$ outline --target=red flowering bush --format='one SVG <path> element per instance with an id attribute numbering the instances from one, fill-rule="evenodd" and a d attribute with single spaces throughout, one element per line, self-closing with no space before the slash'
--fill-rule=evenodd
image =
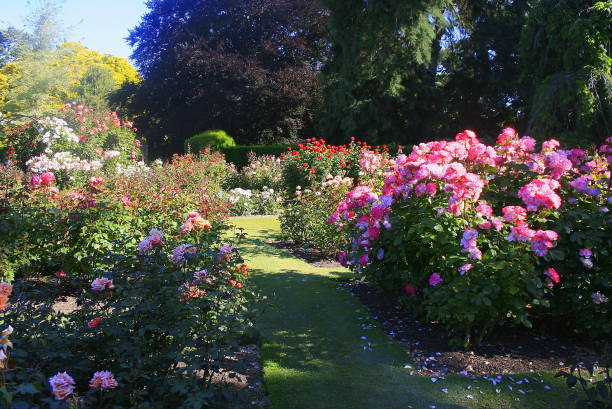
<path id="1" fill-rule="evenodd" d="M 592 306 L 596 298 L 600 305 L 611 285 L 609 216 L 610 178 L 609 163 L 612 159 L 612 140 L 600 149 L 602 155 L 589 155 L 581 150 L 561 150 L 556 140 L 545 141 L 540 152 L 535 152 L 535 140 L 528 137 L 519 138 L 513 129 L 506 128 L 493 147 L 480 143 L 473 131 L 461 132 L 453 142 L 439 141 L 420 144 L 408 155 L 399 155 L 392 166 L 388 168 L 382 188 L 360 185 L 353 189 L 337 206 L 329 221 L 344 226 L 351 243 L 339 257 L 341 261 L 387 289 L 406 292 L 404 299 L 409 309 L 445 324 L 468 344 L 474 334 L 479 340 L 494 327 L 509 322 L 530 326 L 551 302 L 571 294 L 582 310 L 593 311 L 589 325 L 591 335 L 599 335 L 610 332 L 609 319 Z M 576 242 L 596 253 L 601 261 L 596 280 L 591 280 L 591 274 L 557 262 L 571 256 Z M 586 217 L 579 220 L 574 206 L 578 206 Z M 547 311 L 548 315 L 559 313 L 562 321 L 562 311 Z M 589 292 L 596 295 L 584 297 Z"/>
<path id="2" fill-rule="evenodd" d="M 300 186 L 302 190 L 317 186 L 325 181 L 328 175 L 347 177 L 355 180 L 360 179 L 364 172 L 368 174 L 374 174 L 378 168 L 384 170 L 389 149 L 385 146 L 373 148 L 365 143 L 351 138 L 351 142 L 347 145 L 329 145 L 322 139 L 311 138 L 306 140 L 306 144 L 299 144 L 296 149 L 288 148 L 288 153 L 280 155 L 283 160 L 283 179 L 286 192 L 290 195 L 294 194 L 296 187 Z"/>
<path id="3" fill-rule="evenodd" d="M 223 382 L 220 372 L 237 369 L 230 359 L 248 334 L 253 333 L 253 314 L 248 308 L 253 297 L 248 281 L 248 270 L 234 245 L 220 242 L 223 225 L 212 227 L 200 221 L 201 215 L 191 212 L 184 221 L 198 224 L 196 228 L 168 233 L 153 228 L 140 242 L 138 248 L 108 254 L 99 260 L 98 266 L 87 279 L 68 273 L 33 288 L 26 282 L 18 282 L 13 290 L 7 283 L 0 283 L 0 295 L 9 298 L 8 306 L 0 317 L 0 367 L 3 399 L 21 407 L 82 408 L 184 407 L 238 408 L 249 404 Z M 54 302 L 58 287 L 66 286 L 75 289 L 76 300 L 70 309 L 59 312 Z"/>
<path id="4" fill-rule="evenodd" d="M 346 239 L 336 226 L 327 225 L 326 219 L 335 208 L 337 203 L 350 187 L 357 183 L 374 186 L 381 183 L 386 168 L 390 162 L 387 146 L 373 148 L 367 144 L 351 138 L 350 144 L 337 146 L 326 144 L 324 140 L 312 138 L 282 156 L 283 164 L 283 179 L 288 198 L 280 218 L 283 234 L 286 238 L 301 244 L 312 245 L 321 250 L 327 256 L 334 257 Z"/>

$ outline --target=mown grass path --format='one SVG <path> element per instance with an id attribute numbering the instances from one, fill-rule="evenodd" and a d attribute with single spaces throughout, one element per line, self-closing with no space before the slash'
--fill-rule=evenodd
<path id="1" fill-rule="evenodd" d="M 263 336 L 262 353 L 265 386 L 271 402 L 270 409 L 366 409 L 449 408 L 564 408 L 565 388 L 548 374 L 541 376 L 545 383 L 534 382 L 535 373 L 523 375 L 532 379 L 531 383 L 522 388 L 524 395 L 514 386 L 512 391 L 508 390 L 509 380 L 497 386 L 481 379 L 475 380 L 456 375 L 434 382 L 429 378 L 411 375 L 404 366 L 412 363 L 400 344 L 390 339 L 379 327 L 364 329 L 364 324 L 374 323 L 355 298 L 338 287 L 337 277 L 348 274 L 348 270 L 315 267 L 265 243 L 279 236 L 280 230 L 278 220 L 274 217 L 233 218 L 232 224 L 245 230 L 248 236 L 241 246 L 242 253 L 252 272 L 252 282 L 267 299 L 258 322 Z M 547 391 L 543 385 L 549 385 L 553 388 Z"/>

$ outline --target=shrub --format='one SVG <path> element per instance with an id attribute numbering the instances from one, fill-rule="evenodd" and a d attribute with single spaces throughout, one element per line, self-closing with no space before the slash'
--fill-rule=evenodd
<path id="1" fill-rule="evenodd" d="M 227 244 L 222 246 L 219 239 L 222 229 L 182 229 L 182 235 L 173 240 L 154 229 L 138 246 L 138 251 L 124 251 L 108 254 L 93 273 L 95 280 L 85 280 L 68 272 L 45 284 L 29 289 L 25 283 L 16 286 L 10 298 L 12 302 L 0 319 L 3 354 L 0 359 L 4 399 L 17 407 L 46 407 L 153 408 L 170 407 L 185 408 L 198 407 L 227 408 L 241 407 L 242 400 L 218 376 L 222 371 L 233 370 L 231 359 L 245 333 L 252 332 L 252 313 L 247 309 L 254 297 L 247 283 L 248 270 L 236 249 Z M 53 306 L 57 288 L 76 288 L 77 299 L 74 311 L 59 313 Z M 201 216 L 193 212 L 183 226 L 201 224 Z"/>
<path id="2" fill-rule="evenodd" d="M 35 174 L 53 172 L 60 186 L 73 186 L 83 183 L 89 178 L 105 171 L 115 171 L 116 166 L 135 162 L 141 158 L 140 141 L 136 139 L 135 130 L 130 122 L 120 120 L 115 112 L 98 113 L 80 105 L 67 104 L 51 116 L 43 118 L 32 118 L 27 121 L 4 121 L 0 135 L 5 141 L 1 144 L 8 147 L 5 154 L 7 160 L 13 162 Z"/>
<path id="3" fill-rule="evenodd" d="M 227 200 L 231 205 L 230 211 L 233 216 L 262 215 L 276 214 L 279 210 L 281 202 L 281 198 L 274 190 L 264 186 L 261 191 L 252 191 L 248 189 L 235 188 L 226 193 Z"/>
<path id="4" fill-rule="evenodd" d="M 237 169 L 241 169 L 249 164 L 249 155 L 252 151 L 257 156 L 269 155 L 274 156 L 278 156 L 284 152 L 286 152 L 288 147 L 287 145 L 278 144 L 276 145 L 238 145 L 221 149 L 221 153 L 225 154 L 226 161 L 235 165 Z"/>
<path id="5" fill-rule="evenodd" d="M 334 178 L 330 178 L 315 190 L 313 189 L 297 190 L 295 197 L 287 201 L 280 216 L 281 227 L 284 238 L 291 240 L 299 244 L 310 244 L 320 250 L 325 257 L 334 257 L 345 242 L 345 234 L 334 225 L 327 223 L 327 218 L 334 210 L 338 201 L 342 199 L 354 182 L 349 178 L 342 178 L 338 176 Z"/>
<path id="6" fill-rule="evenodd" d="M 52 181 L 46 184 L 33 177 L 31 183 L 25 183 L 17 173 L 14 186 L 0 191 L 1 209 L 0 220 L 0 266 L 5 280 L 12 280 L 13 276 L 29 278 L 50 275 L 59 270 L 70 270 L 76 275 L 85 275 L 96 266 L 102 256 L 115 250 L 117 246 L 135 249 L 138 241 L 133 236 L 134 229 L 143 230 L 159 227 L 168 230 L 176 228 L 176 218 L 189 211 L 198 211 L 213 222 L 220 220 L 228 214 L 228 203 L 219 198 L 221 186 L 234 170 L 224 162 L 222 155 L 205 151 L 198 155 L 175 156 L 169 163 L 149 167 L 131 165 L 112 176 L 91 178 L 88 183 L 66 190 L 59 190 Z"/>
<path id="7" fill-rule="evenodd" d="M 365 177 L 366 179 L 386 167 L 388 150 L 386 146 L 373 148 L 364 142 L 355 141 L 354 137 L 349 144 L 336 146 L 326 144 L 325 140 L 312 138 L 306 140 L 306 144 L 299 144 L 296 149 L 290 150 L 281 156 L 283 160 L 283 182 L 285 190 L 288 194 L 293 195 L 297 186 L 306 189 L 317 187 L 326 180 L 327 175 L 336 175 L 342 177 L 348 177 L 357 181 Z"/>
<path id="8" fill-rule="evenodd" d="M 387 289 L 403 293 L 406 305 L 416 313 L 444 324 L 457 335 L 452 342 L 469 344 L 473 338 L 481 339 L 494 327 L 508 323 L 532 326 L 534 321 L 552 315 L 559 322 L 576 322 L 578 314 L 584 313 L 588 322 L 575 326 L 575 331 L 594 336 L 610 335 L 609 312 L 604 312 L 612 276 L 609 253 L 611 244 L 610 217 L 606 201 L 610 202 L 610 176 L 606 159 L 597 155 L 589 156 L 582 150 L 560 150 L 556 140 L 544 141 L 541 152 L 535 153 L 535 141 L 528 137 L 518 138 L 514 129 L 508 128 L 499 135 L 496 147 L 481 144 L 472 130 L 459 133 L 454 142 L 438 141 L 417 145 L 409 155 L 399 155 L 387 172 L 383 186 L 356 186 L 338 205 L 329 220 L 344 227 L 351 242 L 338 257 L 344 264 Z M 590 253 L 581 269 L 578 265 L 580 245 Z M 600 150 L 612 161 L 612 138 Z M 546 311 L 552 300 L 553 308 Z"/>
<path id="9" fill-rule="evenodd" d="M 249 152 L 249 162 L 236 176 L 232 182 L 232 187 L 239 187 L 244 189 L 253 190 L 272 189 L 278 191 L 282 190 L 282 163 L 279 157 L 268 155 L 257 156 L 254 152 Z"/>
<path id="10" fill-rule="evenodd" d="M 188 138 L 185 142 L 185 152 L 198 152 L 206 148 L 211 148 L 217 150 L 223 149 L 224 148 L 236 146 L 235 142 L 232 137 L 222 130 L 208 130 Z"/>

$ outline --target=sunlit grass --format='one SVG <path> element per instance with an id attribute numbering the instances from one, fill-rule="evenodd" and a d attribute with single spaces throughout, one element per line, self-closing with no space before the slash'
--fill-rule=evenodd
<path id="1" fill-rule="evenodd" d="M 547 373 L 517 374 L 514 379 L 530 378 L 530 383 L 518 387 L 507 380 L 496 386 L 480 378 L 475 381 L 463 376 L 455 375 L 433 382 L 430 378 L 410 375 L 404 365 L 412 363 L 400 345 L 387 337 L 380 328 L 361 330 L 361 324 L 370 316 L 359 304 L 358 300 L 339 288 L 337 279 L 348 274 L 348 270 L 331 268 L 318 268 L 264 243 L 279 235 L 279 223 L 275 217 L 257 217 L 232 220 L 236 226 L 244 228 L 249 235 L 241 247 L 243 254 L 253 273 L 253 283 L 267 298 L 268 305 L 258 322 L 263 336 L 262 353 L 264 379 L 272 409 L 326 409 L 463 408 L 566 408 L 564 401 L 568 391 L 560 380 Z M 372 350 L 363 349 L 371 341 Z M 534 382 L 538 377 L 545 382 Z M 545 385 L 551 386 L 550 390 L 543 389 Z M 518 392 L 521 387 L 525 394 Z"/>

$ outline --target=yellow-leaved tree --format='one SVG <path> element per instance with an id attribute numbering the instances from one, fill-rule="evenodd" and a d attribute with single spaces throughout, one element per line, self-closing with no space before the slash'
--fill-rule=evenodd
<path id="1" fill-rule="evenodd" d="M 0 67 L 0 112 L 7 113 L 39 114 L 60 107 L 67 102 L 76 102 L 98 110 L 108 109 L 107 100 L 108 96 L 127 82 L 140 82 L 138 72 L 130 65 L 127 59 L 103 54 L 91 50 L 76 42 L 67 42 L 52 50 L 28 51 L 15 60 Z"/>

